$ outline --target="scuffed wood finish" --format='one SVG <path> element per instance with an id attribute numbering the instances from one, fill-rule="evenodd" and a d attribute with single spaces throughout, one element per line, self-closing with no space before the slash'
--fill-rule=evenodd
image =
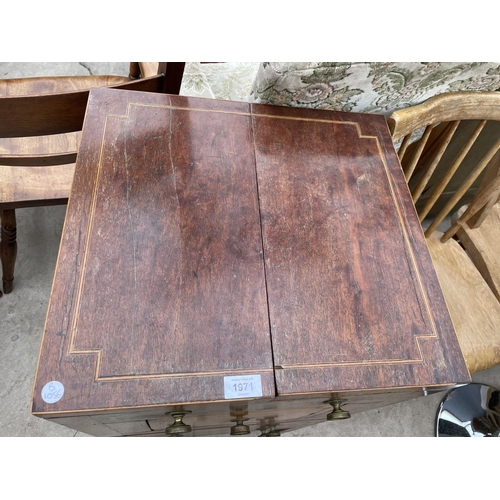
<path id="1" fill-rule="evenodd" d="M 281 430 L 298 428 L 324 420 L 332 408 L 324 401 L 339 397 L 353 413 L 404 400 L 470 380 L 384 118 L 380 116 L 339 113 L 100 89 L 91 93 L 59 255 L 34 388 L 32 413 L 98 435 L 160 435 L 174 421 L 166 413 L 178 408 L 192 412 L 184 419 L 193 426 L 192 435 L 228 435 L 237 415 L 246 417 L 253 433 L 272 420 Z M 229 400 L 223 390 L 224 376 L 261 375 L 263 395 Z M 65 385 L 64 398 L 51 405 L 41 399 L 41 389 L 53 379 Z"/>
<path id="2" fill-rule="evenodd" d="M 54 376 L 53 367 L 58 364 L 58 377 L 75 397 L 56 404 L 59 411 L 73 410 L 75 401 L 80 408 L 102 408 L 224 400 L 224 375 L 261 374 L 264 398 L 275 396 L 266 302 L 256 183 L 253 161 L 250 117 L 242 112 L 246 106 L 226 105 L 231 114 L 224 113 L 224 105 L 209 101 L 196 101 L 199 111 L 190 111 L 188 99 L 122 92 L 94 92 L 95 100 L 90 102 L 70 200 L 49 310 L 44 345 L 38 371 L 40 384 Z M 50 411 L 55 407 L 35 398 L 35 411 Z M 58 363 L 60 349 L 67 355 Z M 209 113 L 212 106 L 221 113 Z"/>
<path id="3" fill-rule="evenodd" d="M 192 431 L 186 436 L 214 436 L 229 437 L 236 416 L 245 419 L 245 424 L 249 426 L 252 436 L 258 436 L 273 423 L 280 432 L 291 431 L 324 422 L 333 408 L 325 402 L 325 395 L 313 395 L 300 398 L 282 398 L 247 401 L 239 401 L 235 403 L 221 402 L 184 406 L 192 411 L 183 418 L 184 423 L 192 426 Z M 173 418 L 167 414 L 168 408 L 160 406 L 124 411 L 90 411 L 71 416 L 63 415 L 56 416 L 50 421 L 96 436 L 145 436 L 158 437 L 165 436 L 165 428 L 172 424 Z M 347 401 L 343 404 L 353 416 L 358 413 L 419 397 L 424 394 L 423 389 L 417 388 L 403 392 L 396 390 L 391 391 L 347 392 L 336 395 Z M 425 392 L 430 395 L 440 388 L 428 388 Z"/>
<path id="4" fill-rule="evenodd" d="M 385 158 L 384 149 L 392 147 L 390 143 L 383 143 L 385 122 L 382 116 L 360 115 L 349 123 L 348 116 L 311 112 L 298 115 L 295 111 L 279 110 L 275 119 L 272 111 L 254 106 L 254 128 L 271 325 L 278 392 L 282 394 L 324 390 L 382 387 L 388 380 L 401 386 L 417 385 L 425 380 L 446 383 L 450 366 L 461 356 L 419 227 L 415 224 L 413 208 L 402 195 L 405 188 L 399 165 L 392 155 Z"/>
<path id="5" fill-rule="evenodd" d="M 158 108 L 152 115 L 147 107 L 131 105 L 128 118 L 108 117 L 102 139 L 104 144 L 116 144 L 116 149 L 108 149 L 99 163 L 97 177 L 99 184 L 92 200 L 92 223 L 86 249 L 86 260 L 73 347 L 76 352 L 98 344 L 103 351 L 100 360 L 100 376 L 160 374 L 187 372 L 271 368 L 268 339 L 264 276 L 255 177 L 252 167 L 252 148 L 248 116 L 232 114 L 222 121 L 212 114 L 168 107 Z M 130 242 L 117 259 L 116 248 L 125 241 Z M 118 336 L 102 336 L 105 331 L 117 332 Z M 109 311 L 121 311 L 117 317 Z"/>

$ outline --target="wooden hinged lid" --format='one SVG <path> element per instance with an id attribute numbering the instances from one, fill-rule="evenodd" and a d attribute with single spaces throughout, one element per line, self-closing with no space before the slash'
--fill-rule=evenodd
<path id="1" fill-rule="evenodd" d="M 236 376 L 259 377 L 258 391 L 239 395 L 249 398 L 348 390 L 448 385 L 470 380 L 383 117 L 287 108 L 96 88 L 91 92 L 61 244 L 34 389 L 33 413 L 46 414 L 226 400 L 231 396 L 223 384 Z M 41 396 L 46 386 L 56 380 L 64 386 L 64 395 L 54 403 Z"/>

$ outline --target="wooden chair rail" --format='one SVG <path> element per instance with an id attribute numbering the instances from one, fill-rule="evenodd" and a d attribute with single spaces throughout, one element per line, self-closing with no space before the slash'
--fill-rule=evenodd
<path id="1" fill-rule="evenodd" d="M 442 195 L 448 191 L 452 193 L 439 209 L 424 234 L 470 373 L 500 364 L 500 336 L 498 332 L 500 317 L 500 274 L 497 270 L 500 263 L 496 258 L 500 236 L 500 206 L 498 202 L 500 195 L 500 141 L 497 128 L 492 129 L 497 135 L 483 139 L 489 121 L 500 121 L 500 92 L 454 92 L 437 96 L 420 105 L 394 112 L 388 121 L 394 143 L 401 142 L 398 153 L 421 223 L 425 220 Z M 482 179 L 469 204 L 454 213 L 464 196 L 478 180 Z M 451 220 L 449 228 L 442 233 L 437 228 L 449 216 Z M 446 150 L 454 142 L 452 154 Z M 469 124 L 468 119 L 478 123 Z M 453 190 L 449 189 L 453 180 Z"/>
<path id="2" fill-rule="evenodd" d="M 110 86 L 119 84 L 129 82 L 130 78 L 125 76 L 105 75 L 88 75 L 84 76 L 55 76 L 33 77 L 17 78 L 0 80 L 0 98 L 15 97 L 23 97 L 54 94 L 60 94 L 73 92 L 101 86 Z"/>
<path id="3" fill-rule="evenodd" d="M 77 151 L 72 151 L 74 152 L 51 154 L 19 155 L 0 155 L 0 166 L 29 166 L 34 167 L 38 166 L 43 167 L 49 165 L 58 165 L 71 164 L 76 161 Z"/>
<path id="4" fill-rule="evenodd" d="M 0 116 L 8 116 L 10 120 L 0 120 L 0 137 L 4 138 L 17 137 L 25 137 L 65 133 L 81 130 L 90 89 L 61 94 L 20 96 L 0 98 Z M 112 88 L 153 92 L 160 92 L 163 87 L 163 81 L 162 74 L 144 79 L 113 85 Z"/>
<path id="5" fill-rule="evenodd" d="M 423 127 L 442 122 L 453 121 L 455 117 L 460 116 L 462 120 L 500 120 L 500 92 L 451 92 L 446 94 L 441 94 L 431 98 L 420 105 L 420 109 L 416 110 L 417 106 L 407 108 L 394 112 L 388 120 L 389 129 L 395 142 L 402 139 L 410 133 Z"/>

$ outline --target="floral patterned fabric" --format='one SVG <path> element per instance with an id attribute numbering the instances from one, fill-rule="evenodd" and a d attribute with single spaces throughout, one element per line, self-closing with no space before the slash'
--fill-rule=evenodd
<path id="1" fill-rule="evenodd" d="M 389 116 L 394 110 L 418 104 L 435 95 L 443 92 L 462 90 L 496 90 L 500 88 L 500 63 L 470 62 L 401 62 L 362 63 L 332 62 L 295 62 L 287 63 L 265 62 L 260 65 L 248 99 L 252 102 L 333 110 L 378 113 Z"/>
<path id="2" fill-rule="evenodd" d="M 192 62 L 187 62 L 185 69 L 180 94 L 195 97 L 204 97 L 236 101 L 247 101 L 256 77 L 260 64 L 259 62 L 253 63 L 244 62 L 228 63 L 213 63 L 203 64 Z"/>

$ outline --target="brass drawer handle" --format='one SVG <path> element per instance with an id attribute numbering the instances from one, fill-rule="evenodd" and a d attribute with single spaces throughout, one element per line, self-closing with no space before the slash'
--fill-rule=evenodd
<path id="1" fill-rule="evenodd" d="M 331 400 L 323 402 L 329 404 L 334 408 L 327 416 L 327 421 L 346 419 L 351 418 L 350 412 L 341 409 L 341 404 L 346 401 L 341 399 L 339 400 Z"/>
<path id="2" fill-rule="evenodd" d="M 235 426 L 231 427 L 230 435 L 233 436 L 247 435 L 250 434 L 250 427 L 242 423 L 250 419 L 234 419 L 236 420 L 231 420 L 231 422 L 237 422 Z"/>
<path id="3" fill-rule="evenodd" d="M 166 414 L 173 416 L 174 423 L 165 429 L 165 434 L 169 436 L 179 436 L 191 432 L 191 426 L 186 424 L 182 420 L 186 413 L 192 413 L 186 410 L 182 412 L 175 411 Z"/>

